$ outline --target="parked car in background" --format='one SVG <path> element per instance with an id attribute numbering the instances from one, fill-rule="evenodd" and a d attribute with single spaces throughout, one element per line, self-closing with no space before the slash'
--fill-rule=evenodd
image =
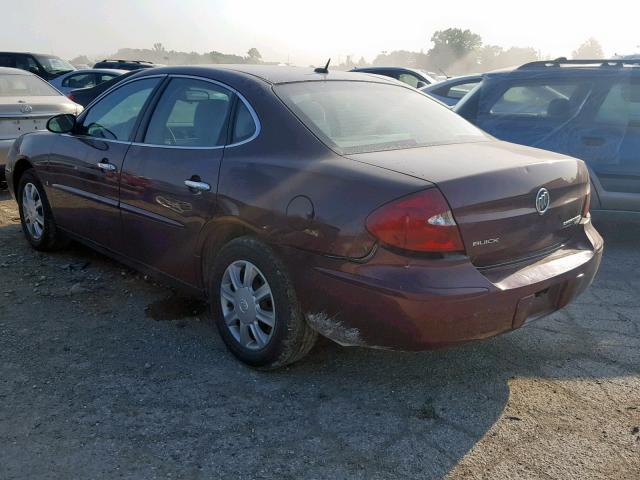
<path id="1" fill-rule="evenodd" d="M 318 332 L 341 344 L 416 350 L 483 338 L 509 331 L 566 305 L 592 282 L 602 255 L 603 241 L 590 222 L 588 211 L 588 174 L 583 162 L 566 156 L 494 140 L 441 104 L 405 84 L 379 76 L 262 65 L 174 67 L 142 71 L 115 86 L 78 116 L 62 115 L 49 120 L 48 131 L 22 136 L 14 145 L 7 170 L 8 186 L 18 202 L 25 239 L 38 251 L 62 246 L 65 236 L 79 240 L 145 272 L 164 275 L 166 279 L 208 299 L 224 342 L 239 359 L 255 367 L 274 368 L 296 361 L 310 351 Z"/>
<path id="2" fill-rule="evenodd" d="M 53 86 L 66 95 L 74 89 L 89 88 L 96 86 L 113 79 L 127 72 L 127 70 L 105 69 L 90 69 L 86 70 L 76 70 L 59 76 L 49 82 Z"/>
<path id="3" fill-rule="evenodd" d="M 421 70 L 401 67 L 362 67 L 352 69 L 353 72 L 370 73 L 390 77 L 400 81 L 415 88 L 422 88 L 437 82 L 434 78 L 431 77 L 428 73 Z"/>
<path id="4" fill-rule="evenodd" d="M 567 60 L 562 58 L 554 61 L 539 61 L 526 64 L 514 70 L 487 73 L 477 88 L 456 105 L 455 110 L 465 118 L 499 139 L 574 156 L 585 161 L 591 173 L 592 187 L 592 209 L 640 212 L 640 60 L 626 59 L 600 60 Z"/>
<path id="5" fill-rule="evenodd" d="M 98 69 L 108 68 L 109 69 L 132 70 L 136 70 L 155 67 L 160 66 L 164 66 L 159 64 L 155 64 L 151 62 L 144 61 L 130 60 L 120 60 L 106 59 L 96 63 L 93 68 Z"/>
<path id="6" fill-rule="evenodd" d="M 469 75 L 465 76 L 456 77 L 430 85 L 421 89 L 421 91 L 433 97 L 451 107 L 455 105 L 479 83 L 482 79 L 482 75 Z"/>
<path id="7" fill-rule="evenodd" d="M 62 74 L 75 70 L 75 68 L 68 62 L 54 55 L 40 54 L 25 52 L 0 52 L 0 67 L 5 67 L 16 68 L 30 72 L 46 80 L 51 80 Z"/>
<path id="8" fill-rule="evenodd" d="M 126 72 L 107 81 L 99 84 L 93 87 L 72 90 L 67 94 L 68 98 L 76 103 L 85 107 L 95 99 L 110 88 L 120 82 L 139 72 L 139 70 L 126 71 Z"/>
<path id="9" fill-rule="evenodd" d="M 23 134 L 36 131 L 45 130 L 47 120 L 51 117 L 61 113 L 79 114 L 82 108 L 68 99 L 42 79 L 35 75 L 19 69 L 0 67 L 0 179 L 4 179 L 4 174 L 7 155 L 15 139 Z"/>

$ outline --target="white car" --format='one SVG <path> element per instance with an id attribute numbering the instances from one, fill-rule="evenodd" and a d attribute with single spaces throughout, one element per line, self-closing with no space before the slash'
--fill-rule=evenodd
<path id="1" fill-rule="evenodd" d="M 93 87 L 117 77 L 127 72 L 126 70 L 114 69 L 87 69 L 72 71 L 61 75 L 49 81 L 50 84 L 66 95 L 73 90 L 77 89 Z"/>
<path id="2" fill-rule="evenodd" d="M 71 101 L 41 78 L 24 70 L 11 68 L 0 67 L 0 180 L 4 180 L 4 173 L 7 154 L 16 138 L 26 133 L 46 129 L 46 123 L 50 117 L 63 113 L 79 114 L 83 109 L 83 107 Z"/>

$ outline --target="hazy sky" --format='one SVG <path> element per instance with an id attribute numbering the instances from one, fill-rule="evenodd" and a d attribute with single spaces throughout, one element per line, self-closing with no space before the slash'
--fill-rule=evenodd
<path id="1" fill-rule="evenodd" d="M 497 1 L 493 0 L 422 1 L 408 0 L 397 1 L 301 0 L 97 0 L 0 0 L 1 18 L 0 49 L 52 53 L 68 58 L 81 54 L 97 56 L 113 53 L 120 47 L 149 48 L 156 42 L 161 42 L 169 50 L 205 52 L 215 50 L 227 53 L 245 54 L 250 47 L 257 47 L 265 60 L 291 62 L 303 65 L 322 63 L 329 56 L 336 62 L 351 54 L 357 60 L 361 55 L 371 61 L 380 51 L 429 49 L 433 31 L 450 27 L 468 28 L 481 35 L 485 44 L 534 47 L 544 55 L 567 56 L 591 35 L 601 41 L 606 55 L 640 52 L 638 25 L 640 2 L 629 0 L 610 0 L 595 7 L 584 1 L 554 0 Z"/>

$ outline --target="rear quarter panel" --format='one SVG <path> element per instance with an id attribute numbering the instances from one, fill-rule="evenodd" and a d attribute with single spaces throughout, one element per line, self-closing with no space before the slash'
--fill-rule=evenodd
<path id="1" fill-rule="evenodd" d="M 215 234 L 218 224 L 226 222 L 239 223 L 257 233 L 271 243 L 290 246 L 330 255 L 353 258 L 362 258 L 371 251 L 376 241 L 365 229 L 365 219 L 371 211 L 393 199 L 427 187 L 429 182 L 339 156 L 318 140 L 273 93 L 269 85 L 249 81 L 244 89 L 242 85 L 233 85 L 244 95 L 255 110 L 261 124 L 260 134 L 253 140 L 245 144 L 226 148 L 220 172 L 218 192 L 218 213 L 203 233 L 203 240 Z"/>

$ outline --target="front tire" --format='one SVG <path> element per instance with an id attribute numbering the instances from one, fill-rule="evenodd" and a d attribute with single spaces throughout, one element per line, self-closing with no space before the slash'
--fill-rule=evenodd
<path id="1" fill-rule="evenodd" d="M 17 191 L 17 197 L 22 228 L 24 235 L 33 248 L 40 251 L 51 251 L 64 247 L 68 242 L 57 229 L 54 221 L 52 212 L 43 186 L 33 170 L 27 170 L 20 178 Z"/>
<path id="2" fill-rule="evenodd" d="M 218 254 L 211 278 L 209 295 L 211 308 L 221 337 L 231 352 L 241 361 L 251 366 L 266 369 L 274 369 L 297 361 L 309 352 L 317 339 L 317 335 L 305 321 L 290 278 L 281 262 L 270 247 L 252 237 L 242 237 L 229 242 Z"/>

